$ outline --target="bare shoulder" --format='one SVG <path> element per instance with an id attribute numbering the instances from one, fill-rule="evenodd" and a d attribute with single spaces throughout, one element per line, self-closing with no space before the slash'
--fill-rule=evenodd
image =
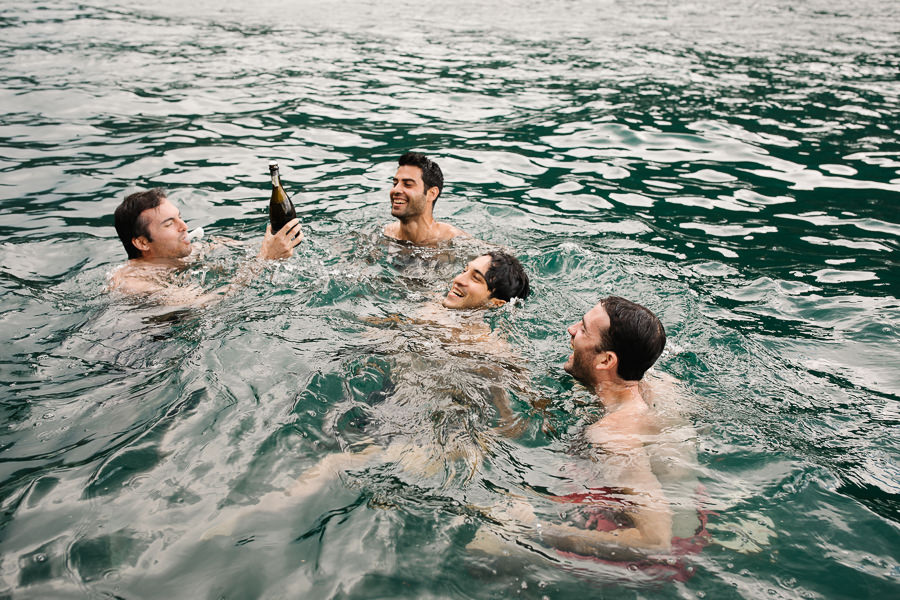
<path id="1" fill-rule="evenodd" d="M 440 241 L 447 241 L 456 237 L 469 237 L 467 233 L 460 229 L 448 223 L 440 222 L 437 225 L 437 236 Z"/>
<path id="2" fill-rule="evenodd" d="M 678 380 L 667 373 L 655 370 L 650 370 L 646 374 L 640 384 L 641 394 L 649 404 L 654 405 L 657 401 L 678 395 L 681 392 Z"/>
<path id="3" fill-rule="evenodd" d="M 588 441 L 608 452 L 619 453 L 626 453 L 643 446 L 644 436 L 655 431 L 655 420 L 650 408 L 643 402 L 637 402 L 607 414 L 597 422 L 588 427 L 585 433 Z"/>
<path id="4" fill-rule="evenodd" d="M 676 427 L 679 423 L 686 422 L 686 414 L 690 413 L 695 400 L 693 395 L 684 384 L 674 377 L 666 373 L 652 369 L 646 375 L 641 383 L 640 391 L 642 396 L 651 407 L 662 428 Z"/>
<path id="5" fill-rule="evenodd" d="M 400 223 L 395 221 L 390 223 L 386 224 L 383 230 L 384 235 L 397 239 L 399 238 L 400 232 Z"/>
<path id="6" fill-rule="evenodd" d="M 160 291 L 164 287 L 156 275 L 152 271 L 145 268 L 137 267 L 131 264 L 125 264 L 118 268 L 110 275 L 108 288 L 121 293 L 131 295 L 148 294 Z"/>

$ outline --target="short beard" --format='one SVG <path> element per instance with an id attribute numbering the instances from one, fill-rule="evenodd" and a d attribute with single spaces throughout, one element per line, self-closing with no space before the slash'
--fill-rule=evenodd
<path id="1" fill-rule="evenodd" d="M 577 354 L 573 354 L 572 363 L 570 367 L 568 364 L 564 365 L 564 370 L 572 376 L 577 381 L 588 387 L 591 387 L 590 376 L 592 365 L 586 362 Z"/>

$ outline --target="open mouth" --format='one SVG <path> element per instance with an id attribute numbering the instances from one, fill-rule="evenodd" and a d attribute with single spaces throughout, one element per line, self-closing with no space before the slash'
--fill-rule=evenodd
<path id="1" fill-rule="evenodd" d="M 454 287 L 452 287 L 448 294 L 448 296 L 454 296 L 459 298 L 463 298 L 464 294 L 458 288 Z"/>

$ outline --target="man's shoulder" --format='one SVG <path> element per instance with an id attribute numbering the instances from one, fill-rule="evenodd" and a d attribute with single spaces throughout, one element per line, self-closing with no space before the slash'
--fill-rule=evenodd
<path id="1" fill-rule="evenodd" d="M 611 441 L 621 441 L 626 438 L 636 438 L 646 433 L 651 424 L 652 418 L 647 406 L 634 404 L 628 407 L 611 412 L 588 427 L 586 431 L 589 439 L 596 444 L 603 445 Z"/>
<path id="2" fill-rule="evenodd" d="M 469 237 L 467 233 L 460 229 L 446 222 L 436 222 L 439 241 L 447 241 L 456 237 L 464 236 Z"/>
<path id="3" fill-rule="evenodd" d="M 400 223 L 395 221 L 396 222 L 391 222 L 385 225 L 383 229 L 383 234 L 390 237 L 395 238 L 399 238 L 400 232 Z"/>
<path id="4" fill-rule="evenodd" d="M 163 286 L 158 277 L 158 269 L 130 261 L 118 268 L 109 275 L 109 289 L 128 294 L 149 294 L 160 290 Z"/>
<path id="5" fill-rule="evenodd" d="M 396 237 L 400 232 L 400 221 L 393 221 L 384 226 L 384 234 L 392 237 Z"/>

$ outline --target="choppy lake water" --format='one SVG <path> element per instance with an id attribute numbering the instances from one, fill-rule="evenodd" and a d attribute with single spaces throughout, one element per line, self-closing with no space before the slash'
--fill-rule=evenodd
<path id="1" fill-rule="evenodd" d="M 606 597 L 881 598 L 900 594 L 900 372 L 898 365 L 900 212 L 900 3 L 648 1 L 449 2 L 434 7 L 411 2 L 76 2 L 0 3 L 0 207 L 0 411 L 0 595 L 18 598 L 279 598 L 533 598 Z M 670 339 L 657 369 L 682 381 L 712 519 L 713 543 L 692 559 L 693 577 L 684 582 L 647 581 L 642 573 L 525 549 L 517 560 L 497 561 L 466 549 L 485 517 L 476 509 L 548 476 L 548 465 L 561 464 L 585 415 L 584 393 L 560 368 L 569 351 L 565 327 L 611 292 L 641 302 L 659 313 Z M 164 186 L 190 225 L 242 243 L 218 248 L 179 277 L 211 290 L 223 284 L 253 255 L 266 221 L 268 159 L 278 159 L 308 236 L 293 258 L 270 266 L 250 286 L 206 309 L 176 309 L 122 301 L 104 292 L 107 276 L 125 257 L 112 226 L 112 211 L 128 192 Z M 390 315 L 413 316 L 485 244 L 508 246 L 531 272 L 535 295 L 524 306 L 492 312 L 486 320 L 516 351 L 501 361 L 449 345 L 436 328 L 382 323 Z M 436 157 L 448 181 L 435 213 L 484 241 L 433 251 L 404 249 L 377 234 L 389 217 L 387 190 L 399 154 L 413 147 Z M 360 447 L 371 437 L 425 450 L 351 471 L 309 497 L 270 511 L 249 509 L 268 494 L 278 495 L 325 455 Z M 516 439 L 488 434 L 496 420 L 483 392 L 492 383 L 508 390 L 525 431 Z M 203 534 L 234 513 L 243 515 L 227 536 Z M 453 459 L 435 460 L 435 451 L 453 447 Z"/>

